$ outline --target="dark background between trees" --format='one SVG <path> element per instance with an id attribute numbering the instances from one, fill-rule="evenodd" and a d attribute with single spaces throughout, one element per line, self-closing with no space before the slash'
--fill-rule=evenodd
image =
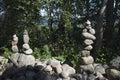
<path id="1" fill-rule="evenodd" d="M 66 58 L 75 61 L 77 61 L 78 57 L 80 56 L 82 44 L 83 41 L 81 36 L 81 32 L 85 25 L 86 20 L 90 20 L 92 24 L 93 28 L 95 28 L 96 32 L 96 38 L 97 38 L 94 44 L 94 48 L 91 54 L 95 57 L 96 61 L 104 63 L 107 62 L 115 57 L 120 55 L 120 0 L 1 0 L 0 4 L 1 8 L 0 7 L 1 12 L 0 19 L 0 43 L 1 51 L 2 51 L 6 52 L 6 48 L 8 48 L 7 51 L 8 53 L 11 47 L 11 45 L 12 35 L 16 33 L 17 34 L 19 38 L 19 42 L 18 47 L 21 48 L 23 42 L 22 41 L 22 37 L 24 29 L 27 29 L 29 33 L 30 37 L 30 44 L 32 48 L 34 51 L 33 55 L 39 58 L 40 57 L 42 56 L 47 57 L 48 55 L 57 56 L 61 56 L 60 59 L 62 58 Z M 44 16 L 41 14 L 41 10 L 45 10 L 47 14 L 47 15 Z M 43 24 L 46 23 L 48 24 Z"/>

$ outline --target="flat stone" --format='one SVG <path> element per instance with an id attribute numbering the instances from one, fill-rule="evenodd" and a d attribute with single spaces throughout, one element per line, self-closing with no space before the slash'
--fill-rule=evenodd
<path id="1" fill-rule="evenodd" d="M 29 49 L 30 49 L 30 48 L 29 44 L 23 44 L 23 49 L 27 49 L 25 50 Z"/>
<path id="2" fill-rule="evenodd" d="M 84 49 L 89 51 L 93 49 L 92 45 L 89 45 L 84 48 Z"/>
<path id="3" fill-rule="evenodd" d="M 84 41 L 85 45 L 89 45 L 93 44 L 93 40 L 89 39 L 85 39 Z"/>
<path id="4" fill-rule="evenodd" d="M 95 36 L 87 32 L 83 32 L 82 34 L 84 38 L 94 40 L 97 38 Z"/>
<path id="5" fill-rule="evenodd" d="M 82 50 L 82 56 L 86 57 L 84 56 L 90 56 L 90 51 L 84 50 Z"/>
<path id="6" fill-rule="evenodd" d="M 29 50 L 25 50 L 24 53 L 28 55 L 32 54 L 33 52 L 33 50 L 31 49 L 27 49 Z"/>
<path id="7" fill-rule="evenodd" d="M 85 57 L 81 57 L 80 61 L 81 59 L 80 63 L 81 62 L 86 65 L 91 64 L 95 61 L 94 60 L 92 56 L 89 56 Z"/>

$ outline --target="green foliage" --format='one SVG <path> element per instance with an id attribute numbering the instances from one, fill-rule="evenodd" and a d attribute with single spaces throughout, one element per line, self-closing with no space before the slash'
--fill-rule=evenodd
<path id="1" fill-rule="evenodd" d="M 4 56 L 5 58 L 9 58 L 12 54 L 12 53 L 9 49 L 5 47 L 1 47 L 0 49 L 4 51 L 3 57 Z"/>
<path id="2" fill-rule="evenodd" d="M 49 49 L 48 45 L 44 45 L 42 49 L 38 48 L 34 48 L 34 50 L 33 54 L 36 58 L 41 59 L 46 59 L 51 58 L 51 53 Z"/>

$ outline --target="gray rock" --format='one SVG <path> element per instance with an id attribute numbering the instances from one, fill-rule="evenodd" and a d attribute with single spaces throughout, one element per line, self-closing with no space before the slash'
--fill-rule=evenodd
<path id="1" fill-rule="evenodd" d="M 13 46 L 12 45 L 12 50 L 14 53 L 18 53 L 19 50 L 18 49 L 17 45 Z"/>
<path id="2" fill-rule="evenodd" d="M 102 65 L 98 64 L 95 64 L 94 62 L 94 71 L 95 73 L 99 72 L 101 74 L 105 74 L 105 69 Z"/>
<path id="3" fill-rule="evenodd" d="M 24 53 L 28 55 L 32 54 L 33 52 L 33 50 L 31 49 L 27 49 L 29 50 L 25 50 Z"/>
<path id="4" fill-rule="evenodd" d="M 92 45 L 89 45 L 84 48 L 84 49 L 89 51 L 93 49 Z"/>
<path id="5" fill-rule="evenodd" d="M 88 19 L 86 23 L 87 25 L 91 25 L 91 23 Z"/>
<path id="6" fill-rule="evenodd" d="M 75 74 L 76 70 L 75 72 L 75 69 L 66 64 L 63 64 L 62 67 L 62 73 L 61 74 L 63 78 L 68 78 L 70 75 Z"/>
<path id="7" fill-rule="evenodd" d="M 91 64 L 95 61 L 94 60 L 92 56 L 89 56 L 85 57 L 81 57 L 80 61 L 81 59 L 80 63 L 81 62 L 86 65 Z"/>
<path id="8" fill-rule="evenodd" d="M 19 67 L 31 65 L 32 66 L 36 65 L 35 64 L 35 57 L 31 55 L 29 55 L 21 54 L 18 60 Z"/>
<path id="9" fill-rule="evenodd" d="M 30 48 L 29 44 L 23 44 L 23 49 L 30 49 Z"/>
<path id="10" fill-rule="evenodd" d="M 55 68 L 55 69 L 58 74 L 62 72 L 62 65 L 61 67 L 60 61 L 59 61 L 55 59 L 54 59 L 50 61 L 50 65 L 54 68 Z"/>
<path id="11" fill-rule="evenodd" d="M 95 29 L 91 29 L 93 28 L 89 29 L 89 33 L 94 35 L 95 33 Z"/>
<path id="12" fill-rule="evenodd" d="M 109 77 L 110 80 L 120 79 L 120 71 L 115 69 L 108 69 L 107 68 L 106 73 Z"/>
<path id="13" fill-rule="evenodd" d="M 18 38 L 15 33 L 13 36 L 12 46 L 17 45 L 18 41 Z"/>
<path id="14" fill-rule="evenodd" d="M 23 40 L 25 44 L 28 44 L 29 42 L 29 36 L 27 30 L 24 31 Z"/>
<path id="15" fill-rule="evenodd" d="M 87 29 L 83 29 L 83 33 L 88 31 L 87 30 Z"/>
<path id="16" fill-rule="evenodd" d="M 119 70 L 120 70 L 120 56 L 117 57 L 111 61 L 110 62 L 110 66 L 114 67 Z"/>
<path id="17" fill-rule="evenodd" d="M 90 39 L 85 39 L 84 41 L 85 45 L 89 45 L 93 44 L 93 41 Z"/>
<path id="18" fill-rule="evenodd" d="M 94 68 L 92 64 L 88 64 L 90 65 L 80 65 L 80 68 L 89 73 L 93 73 L 94 72 Z"/>
<path id="19" fill-rule="evenodd" d="M 52 67 L 49 65 L 47 65 L 44 69 L 44 71 L 51 72 L 52 71 Z"/>
<path id="20" fill-rule="evenodd" d="M 18 65 L 18 58 L 19 60 L 20 53 L 14 53 L 16 54 L 12 54 L 10 58 L 10 59 L 14 65 L 15 64 L 17 67 Z"/>
<path id="21" fill-rule="evenodd" d="M 83 32 L 82 34 L 84 38 L 94 40 L 97 38 L 95 36 L 87 32 Z"/>
<path id="22" fill-rule="evenodd" d="M 83 57 L 88 56 L 90 55 L 90 51 L 84 50 L 82 50 L 82 56 L 85 56 Z"/>

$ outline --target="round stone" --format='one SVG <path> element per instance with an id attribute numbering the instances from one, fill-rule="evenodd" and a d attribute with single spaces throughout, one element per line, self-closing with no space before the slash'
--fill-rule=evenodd
<path id="1" fill-rule="evenodd" d="M 81 62 L 86 65 L 91 64 L 95 61 L 94 60 L 92 56 L 87 56 L 89 57 L 81 57 L 80 61 L 81 59 L 80 63 Z"/>
<path id="2" fill-rule="evenodd" d="M 84 50 L 82 50 L 82 56 L 86 57 L 84 56 L 90 56 L 90 51 Z"/>
<path id="3" fill-rule="evenodd" d="M 85 45 L 89 45 L 93 44 L 93 40 L 89 39 L 85 39 L 84 41 Z"/>
<path id="4" fill-rule="evenodd" d="M 89 39 L 95 40 L 97 38 L 95 36 L 87 32 L 83 32 L 82 34 L 84 38 Z"/>
<path id="5" fill-rule="evenodd" d="M 20 54 L 18 61 L 18 63 L 19 67 L 28 66 L 29 65 L 34 66 L 36 61 L 35 62 L 35 57 L 31 55 Z"/>
<path id="6" fill-rule="evenodd" d="M 89 32 L 94 35 L 95 33 L 95 29 L 91 29 L 93 28 L 89 29 Z"/>

